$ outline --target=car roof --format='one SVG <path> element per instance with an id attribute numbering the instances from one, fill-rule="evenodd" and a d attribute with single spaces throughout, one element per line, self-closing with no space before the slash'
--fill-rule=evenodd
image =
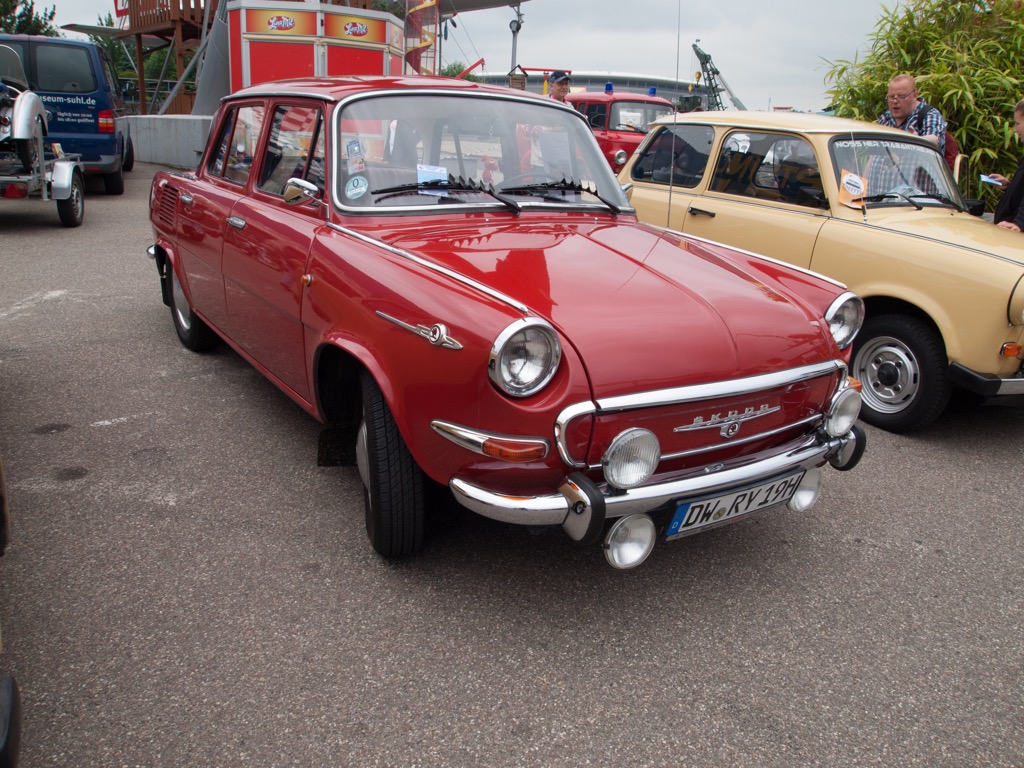
<path id="1" fill-rule="evenodd" d="M 862 133 L 866 131 L 895 134 L 905 139 L 909 136 L 906 132 L 872 122 L 822 115 L 813 113 L 741 111 L 717 111 L 693 112 L 675 115 L 675 123 L 696 123 L 748 129 L 778 129 L 806 134 L 835 134 L 851 132 Z M 674 122 L 671 116 L 654 121 L 658 124 Z"/>
<path id="2" fill-rule="evenodd" d="M 264 96 L 305 96 L 328 101 L 335 101 L 365 91 L 398 90 L 402 91 L 440 89 L 471 93 L 510 95 L 555 103 L 538 94 L 496 85 L 483 84 L 455 78 L 419 76 L 361 76 L 304 78 L 270 81 L 244 88 L 225 97 L 224 101 Z"/>
<path id="3" fill-rule="evenodd" d="M 619 101 L 646 102 L 673 107 L 673 103 L 662 97 L 623 91 L 614 91 L 610 93 L 603 91 L 580 91 L 568 93 L 566 100 L 573 103 L 578 102 L 591 102 L 595 103 Z"/>
<path id="4" fill-rule="evenodd" d="M 53 37 L 41 35 L 13 34 L 0 34 L 0 41 L 41 42 L 50 43 L 60 45 L 66 45 L 84 47 L 95 47 L 96 44 L 87 40 L 81 40 L 66 38 Z"/>

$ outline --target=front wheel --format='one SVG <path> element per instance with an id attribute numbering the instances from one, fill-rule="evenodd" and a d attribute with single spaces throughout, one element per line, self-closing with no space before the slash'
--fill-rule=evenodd
<path id="1" fill-rule="evenodd" d="M 173 265 L 168 261 L 166 268 L 170 274 L 171 284 L 171 313 L 176 332 L 182 344 L 188 349 L 198 352 L 207 350 L 214 346 L 217 340 L 217 336 L 193 311 L 178 279 Z"/>
<path id="2" fill-rule="evenodd" d="M 38 170 L 38 145 L 35 139 L 22 139 L 13 141 L 16 154 L 22 166 L 22 169 L 27 173 L 36 173 Z"/>
<path id="3" fill-rule="evenodd" d="M 950 387 L 947 375 L 948 361 L 942 339 L 931 325 L 919 319 L 902 315 L 884 315 L 867 319 L 857 337 L 852 356 L 852 375 L 862 382 L 862 417 L 867 423 L 892 432 L 905 432 L 922 429 L 935 421 L 941 414 L 949 401 Z"/>
<path id="4" fill-rule="evenodd" d="M 58 215 L 62 225 L 69 228 L 78 227 L 83 223 L 85 202 L 84 197 L 84 184 L 81 174 L 76 171 L 73 175 L 70 196 L 66 199 L 56 201 Z"/>
<path id="5" fill-rule="evenodd" d="M 129 172 L 133 170 L 135 162 L 135 156 L 133 144 L 130 138 L 127 141 L 127 145 L 125 155 L 122 164 L 122 170 L 125 172 Z"/>
<path id="6" fill-rule="evenodd" d="M 366 529 L 373 548 L 382 556 L 392 558 L 412 555 L 422 548 L 426 516 L 425 479 L 423 472 L 416 463 L 398 429 L 390 409 L 378 385 L 369 373 L 363 372 L 362 379 L 363 419 L 357 438 L 357 464 L 364 487 Z"/>

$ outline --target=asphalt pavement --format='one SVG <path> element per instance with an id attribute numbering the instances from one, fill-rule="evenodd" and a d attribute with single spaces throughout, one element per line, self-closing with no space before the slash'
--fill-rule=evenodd
<path id="1" fill-rule="evenodd" d="M 597 548 L 579 548 L 559 531 L 504 526 L 455 509 L 442 509 L 422 556 L 406 562 L 385 562 L 371 550 L 363 530 L 362 489 L 354 468 L 317 466 L 318 424 L 226 347 L 196 355 L 178 344 L 151 259 L 147 204 L 154 167 L 140 163 L 126 178 L 126 195 L 112 198 L 90 183 L 83 227 L 63 229 L 52 202 L 0 200 L 0 448 L 8 478 L 15 541 L 0 562 L 1 669 L 16 673 L 25 696 L 24 766 L 1024 766 L 1024 529 L 1020 497 L 1024 409 L 961 406 L 924 433 L 899 437 L 868 428 L 869 448 L 860 466 L 847 474 L 825 469 L 823 498 L 807 513 L 774 512 L 660 547 L 634 572 L 613 571 Z"/>

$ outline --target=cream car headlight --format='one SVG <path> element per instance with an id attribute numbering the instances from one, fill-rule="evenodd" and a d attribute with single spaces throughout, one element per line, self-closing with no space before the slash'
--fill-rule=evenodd
<path id="1" fill-rule="evenodd" d="M 864 303 L 860 297 L 851 292 L 845 292 L 832 303 L 824 315 L 825 320 L 829 323 L 830 330 L 839 348 L 844 349 L 851 344 L 862 326 L 865 315 Z"/>
<path id="2" fill-rule="evenodd" d="M 545 321 L 535 318 L 526 318 L 514 322 L 504 329 L 492 346 L 488 364 L 488 374 L 494 384 L 502 391 L 514 397 L 525 397 L 537 393 L 551 380 L 558 368 L 561 357 L 560 343 L 553 328 Z"/>

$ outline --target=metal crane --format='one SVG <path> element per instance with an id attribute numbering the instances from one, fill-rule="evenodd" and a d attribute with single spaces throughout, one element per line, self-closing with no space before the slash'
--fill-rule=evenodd
<path id="1" fill-rule="evenodd" d="M 700 63 L 708 99 L 708 110 L 713 111 L 718 111 L 726 109 L 721 96 L 723 91 L 727 94 L 734 107 L 739 110 L 746 110 L 745 106 L 729 87 L 718 68 L 714 64 L 710 55 L 705 52 L 695 43 L 692 47 L 695 54 Z"/>

